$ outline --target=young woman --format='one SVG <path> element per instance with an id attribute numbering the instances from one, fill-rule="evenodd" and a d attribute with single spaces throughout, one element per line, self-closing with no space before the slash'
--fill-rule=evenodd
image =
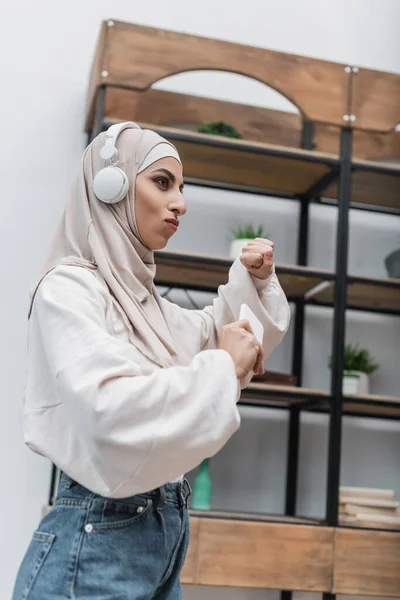
<path id="1" fill-rule="evenodd" d="M 214 305 L 199 311 L 185 310 L 161 298 L 154 285 L 155 268 L 153 251 L 164 248 L 178 227 L 187 209 L 183 195 L 182 165 L 177 150 L 156 133 L 125 122 L 96 137 L 84 153 L 81 170 L 39 276 L 31 291 L 28 345 L 28 369 L 23 412 L 24 438 L 30 449 L 49 458 L 63 471 L 53 509 L 42 519 L 32 539 L 17 575 L 13 600 L 95 599 L 100 600 L 176 600 L 181 598 L 180 575 L 189 539 L 187 505 L 188 485 L 183 475 L 207 457 L 215 456 L 240 425 L 237 403 L 241 388 L 247 385 L 253 373 L 263 373 L 263 361 L 282 340 L 289 323 L 289 307 L 274 271 L 272 241 L 258 239 L 248 245 L 230 270 L 228 283 L 220 288 Z M 238 322 L 239 307 L 245 301 L 264 324 L 264 341 L 262 349 L 246 321 Z"/>

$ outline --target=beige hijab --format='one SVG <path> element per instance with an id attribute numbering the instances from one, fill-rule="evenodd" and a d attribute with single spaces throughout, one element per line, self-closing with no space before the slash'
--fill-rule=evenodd
<path id="1" fill-rule="evenodd" d="M 119 203 L 112 205 L 103 203 L 96 198 L 93 192 L 93 180 L 96 173 L 106 165 L 100 155 L 100 150 L 104 144 L 106 133 L 99 134 L 86 149 L 83 156 L 79 175 L 73 186 L 71 195 L 51 243 L 48 255 L 36 280 L 30 291 L 30 317 L 36 292 L 43 278 L 58 265 L 65 264 L 80 266 L 92 270 L 99 270 L 110 290 L 132 325 L 134 336 L 133 342 L 147 357 L 160 366 L 170 366 L 176 363 L 175 345 L 162 311 L 159 296 L 153 282 L 155 274 L 154 254 L 141 240 L 135 216 L 135 185 L 137 174 L 156 160 L 166 156 L 178 157 L 175 147 L 153 131 L 138 129 L 124 129 L 118 137 L 116 144 L 119 154 L 118 167 L 125 172 L 129 180 L 129 190 L 127 196 Z"/>

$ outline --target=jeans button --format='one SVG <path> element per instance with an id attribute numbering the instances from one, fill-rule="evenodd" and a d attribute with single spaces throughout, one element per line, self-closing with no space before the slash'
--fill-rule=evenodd
<path id="1" fill-rule="evenodd" d="M 144 508 L 143 506 L 139 506 L 137 510 L 138 513 L 142 513 L 144 509 Z"/>
<path id="2" fill-rule="evenodd" d="M 85 531 L 88 533 L 91 533 L 93 529 L 93 525 L 89 524 L 88 523 L 85 527 Z"/>

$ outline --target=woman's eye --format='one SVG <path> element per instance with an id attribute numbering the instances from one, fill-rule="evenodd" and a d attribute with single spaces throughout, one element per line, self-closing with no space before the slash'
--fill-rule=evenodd
<path id="1" fill-rule="evenodd" d="M 155 181 L 162 187 L 165 189 L 168 189 L 168 186 L 169 182 L 167 178 L 161 177 L 162 178 L 157 178 Z"/>

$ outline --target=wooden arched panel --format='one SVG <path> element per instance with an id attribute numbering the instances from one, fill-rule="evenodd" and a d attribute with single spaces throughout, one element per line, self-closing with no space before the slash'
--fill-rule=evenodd
<path id="1" fill-rule="evenodd" d="M 358 72 L 352 73 L 352 100 L 351 113 L 357 118 L 353 123 L 354 128 L 382 133 L 391 132 L 400 120 L 400 74 L 389 73 L 381 71 L 364 69 L 360 68 Z"/>
<path id="2" fill-rule="evenodd" d="M 195 131 L 200 123 L 224 120 L 233 125 L 248 140 L 288 147 L 301 147 L 302 117 L 297 114 L 196 96 L 153 89 L 142 92 L 118 88 L 109 88 L 106 95 L 105 108 L 105 118 L 106 122 L 133 121 Z M 354 133 L 353 156 L 357 158 L 391 161 L 400 159 L 400 130 L 383 133 L 355 129 Z M 334 126 L 320 123 L 314 126 L 314 147 L 316 151 L 337 155 L 339 151 L 340 129 Z"/>
<path id="3" fill-rule="evenodd" d="M 97 90 L 100 84 L 114 85 L 139 90 L 146 90 L 157 81 L 177 73 L 200 70 L 215 70 L 237 73 L 257 80 L 275 89 L 296 105 L 306 118 L 318 122 L 324 122 L 336 125 L 343 125 L 343 116 L 347 111 L 349 74 L 345 70 L 345 65 L 249 46 L 114 21 L 103 24 L 93 66 L 88 101 L 87 128 L 93 113 L 93 105 Z"/>

